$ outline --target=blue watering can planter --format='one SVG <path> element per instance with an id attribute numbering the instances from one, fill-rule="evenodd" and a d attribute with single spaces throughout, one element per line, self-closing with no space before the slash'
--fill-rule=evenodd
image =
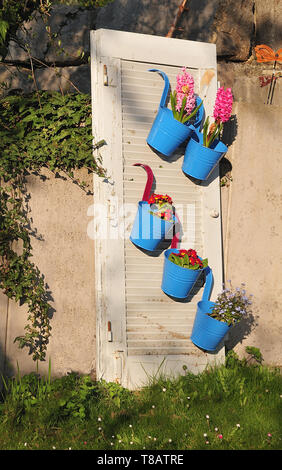
<path id="1" fill-rule="evenodd" d="M 170 260 L 168 258 L 171 253 L 179 253 L 180 250 L 171 248 L 164 252 L 164 262 L 162 283 L 161 287 L 164 293 L 174 298 L 183 299 L 187 297 L 191 291 L 194 285 L 202 273 L 206 268 L 202 269 L 195 270 L 182 267 L 177 265 Z"/>
<path id="2" fill-rule="evenodd" d="M 155 150 L 168 157 L 192 134 L 192 127 L 187 123 L 182 123 L 174 118 L 171 110 L 167 108 L 167 98 L 170 87 L 169 79 L 165 73 L 157 69 L 149 69 L 149 71 L 156 72 L 162 75 L 165 83 L 159 106 L 158 113 L 154 121 L 146 142 Z M 202 105 L 199 109 L 196 114 L 195 120 L 193 124 L 194 128 L 198 128 L 203 120 L 204 114 L 204 106 Z M 196 99 L 196 106 L 198 106 L 202 101 L 198 96 Z"/>
<path id="3" fill-rule="evenodd" d="M 211 312 L 215 305 L 215 302 L 208 301 L 210 294 L 208 288 L 203 294 L 202 300 L 197 304 L 197 310 L 193 326 L 192 333 L 190 338 L 193 343 L 200 348 L 211 352 L 216 351 L 219 345 L 231 327 L 225 322 L 223 322 L 209 316 L 208 313 L 212 313 Z"/>
<path id="4" fill-rule="evenodd" d="M 177 247 L 179 233 L 173 237 L 171 248 L 164 252 L 164 258 L 163 275 L 161 288 L 163 292 L 172 297 L 179 299 L 187 298 L 202 273 L 205 272 L 206 278 L 205 292 L 209 295 L 212 287 L 213 279 L 212 270 L 207 266 L 206 268 L 194 270 L 180 266 L 169 260 L 169 256 L 172 252 L 177 254 L 181 251 Z"/>
<path id="5" fill-rule="evenodd" d="M 149 212 L 152 210 L 150 204 L 148 203 L 154 178 L 151 168 L 147 165 L 137 163 L 133 166 L 142 166 L 147 173 L 147 181 L 142 200 L 138 204 L 138 210 L 133 225 L 130 237 L 130 241 L 139 247 L 148 251 L 155 251 L 161 241 L 163 241 L 171 230 L 175 222 L 175 216 L 172 222 L 153 215 Z"/>
<path id="6" fill-rule="evenodd" d="M 200 180 L 206 180 L 212 172 L 220 160 L 228 150 L 226 145 L 217 139 L 208 147 L 203 146 L 203 135 L 198 129 L 194 128 L 192 135 L 187 145 L 182 166 L 182 171 L 186 174 Z"/>
<path id="7" fill-rule="evenodd" d="M 197 303 L 197 310 L 190 339 L 197 346 L 204 350 L 212 352 L 217 350 L 218 346 L 225 336 L 229 330 L 231 326 L 224 322 L 218 320 L 209 316 L 208 313 L 210 313 L 215 305 L 215 303 L 208 300 L 203 300 Z"/>

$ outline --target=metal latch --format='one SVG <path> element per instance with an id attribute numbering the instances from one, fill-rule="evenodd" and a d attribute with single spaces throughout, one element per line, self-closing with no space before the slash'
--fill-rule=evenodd
<path id="1" fill-rule="evenodd" d="M 104 86 L 108 86 L 108 78 L 107 67 L 104 63 L 103 68 L 103 82 Z"/>
<path id="2" fill-rule="evenodd" d="M 111 342 L 113 341 L 112 332 L 111 326 L 111 322 L 109 320 L 108 322 L 107 337 L 108 341 Z"/>

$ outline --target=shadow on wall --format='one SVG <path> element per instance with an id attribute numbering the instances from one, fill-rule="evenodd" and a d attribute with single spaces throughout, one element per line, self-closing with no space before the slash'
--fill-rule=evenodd
<path id="1" fill-rule="evenodd" d="M 3 377 L 5 381 L 8 377 L 10 377 L 14 376 L 16 372 L 14 368 L 8 359 L 5 353 L 3 346 L 0 343 L 0 402 L 2 397 L 1 392 L 3 392 L 3 388 L 4 386 Z"/>
<path id="2" fill-rule="evenodd" d="M 106 28 L 137 33 L 166 36 L 173 22 L 178 10 L 180 4 L 180 0 L 164 0 L 161 2 L 158 0 L 117 0 L 97 12 L 96 29 L 102 28 Z M 174 37 L 184 39 L 203 41 L 208 41 L 214 18 L 214 15 L 220 0 L 203 0 L 199 3 L 198 0 L 192 0 L 187 2 L 188 11 L 184 11 L 178 25 L 179 29 L 175 31 Z"/>
<path id="3" fill-rule="evenodd" d="M 251 312 L 247 318 L 242 319 L 238 324 L 233 325 L 230 329 L 228 334 L 228 338 L 225 343 L 227 351 L 233 349 L 238 343 L 242 343 L 244 339 L 245 339 L 250 335 L 253 330 L 258 324 L 257 322 L 258 316 L 255 317 Z"/>
<path id="4" fill-rule="evenodd" d="M 238 123 L 237 116 L 235 115 L 231 115 L 230 120 L 225 123 L 224 124 L 223 132 L 221 140 L 229 147 L 234 143 L 238 134 Z"/>
<path id="5" fill-rule="evenodd" d="M 238 132 L 238 123 L 236 115 L 232 115 L 229 121 L 224 124 L 223 134 L 221 140 L 229 147 L 235 142 Z M 230 179 L 232 168 L 232 164 L 229 159 L 225 156 L 220 160 L 219 165 L 220 174 L 220 178 L 228 177 Z"/>
<path id="6" fill-rule="evenodd" d="M 230 328 L 227 334 L 217 346 L 216 350 L 212 351 L 207 351 L 203 349 L 203 351 L 207 352 L 211 355 L 217 355 L 222 348 L 225 347 L 225 351 L 226 353 L 234 348 L 237 344 L 244 342 L 242 341 L 247 338 L 258 324 L 257 322 L 258 316 L 254 317 L 252 313 L 250 313 L 247 318 L 244 319 Z"/>

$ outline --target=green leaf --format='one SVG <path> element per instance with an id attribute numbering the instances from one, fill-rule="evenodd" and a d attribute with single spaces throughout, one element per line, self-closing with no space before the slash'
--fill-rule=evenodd
<path id="1" fill-rule="evenodd" d="M 7 21 L 0 19 L 0 44 L 3 44 L 6 38 L 7 32 L 9 28 L 9 23 Z"/>
<path id="2" fill-rule="evenodd" d="M 203 129 L 203 145 L 206 146 L 207 142 L 207 134 L 209 126 L 209 116 L 207 116 L 207 117 L 204 124 Z"/>
<path id="3" fill-rule="evenodd" d="M 196 114 L 200 108 L 203 104 L 203 101 L 201 101 L 201 102 L 194 110 L 190 115 L 185 117 L 183 121 L 183 123 L 187 122 L 189 120 L 196 115 Z"/>
<path id="4" fill-rule="evenodd" d="M 182 101 L 181 109 L 179 115 L 179 121 L 182 122 L 184 112 L 187 100 L 187 98 L 185 95 Z"/>
<path id="5" fill-rule="evenodd" d="M 182 266 L 183 262 L 182 263 L 182 258 L 179 258 L 181 257 L 174 255 L 176 254 L 171 253 L 168 258 L 171 261 L 175 264 L 179 266 Z"/>

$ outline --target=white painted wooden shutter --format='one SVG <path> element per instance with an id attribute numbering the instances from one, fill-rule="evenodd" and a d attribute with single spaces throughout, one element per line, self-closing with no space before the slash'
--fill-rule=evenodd
<path id="1" fill-rule="evenodd" d="M 148 68 L 159 68 L 167 74 L 173 90 L 177 75 L 184 65 L 195 79 L 195 92 L 201 96 L 201 80 L 207 70 L 214 71 L 214 76 L 209 85 L 205 101 L 206 114 L 211 115 L 216 92 L 217 79 L 215 45 L 210 44 L 102 29 L 91 33 L 91 73 L 93 116 L 93 133 L 96 140 L 105 139 L 107 144 L 100 151 L 109 177 L 104 180 L 94 177 L 94 209 L 96 230 L 93 234 L 95 241 L 97 341 L 97 377 L 119 382 L 124 386 L 134 388 L 141 385 L 161 367 L 161 372 L 169 374 L 183 372 L 183 365 L 193 372 L 202 370 L 211 361 L 223 359 L 223 351 L 215 355 L 207 354 L 192 344 L 190 339 L 197 303 L 202 298 L 203 286 L 199 281 L 194 296 L 186 301 L 174 301 L 161 291 L 163 256 L 161 250 L 156 257 L 149 256 L 136 248 L 130 241 L 129 237 L 138 202 L 142 197 L 147 177 L 142 167 L 134 167 L 133 163 L 144 163 L 152 168 L 156 182 L 154 192 L 171 195 L 181 220 L 184 232 L 181 242 L 181 248 L 195 248 L 200 256 L 208 257 L 214 276 L 214 286 L 211 299 L 215 298 L 222 285 L 221 225 L 218 168 L 214 171 L 208 182 L 196 184 L 184 175 L 181 169 L 184 148 L 180 149 L 171 159 L 161 159 L 146 143 L 146 138 L 157 112 L 164 84 L 159 74 L 148 72 Z M 108 330 L 109 324 L 111 328 L 111 339 Z"/>

